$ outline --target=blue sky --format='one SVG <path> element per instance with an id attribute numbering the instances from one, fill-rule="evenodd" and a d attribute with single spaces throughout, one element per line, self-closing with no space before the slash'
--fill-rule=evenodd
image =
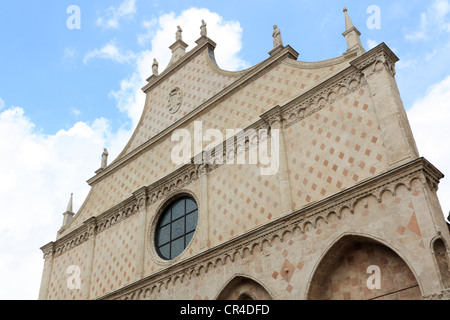
<path id="1" fill-rule="evenodd" d="M 123 1 L 39 1 L 21 0 L 13 2 L 3 0 L 0 15 L 0 35 L 5 45 L 0 54 L 0 65 L 2 72 L 0 79 L 0 97 L 8 104 L 21 106 L 36 126 L 45 133 L 53 134 L 62 128 L 69 129 L 77 121 L 91 121 L 96 118 L 105 117 L 112 121 L 113 129 L 128 121 L 116 107 L 116 101 L 108 94 L 113 90 L 117 90 L 121 80 L 132 72 L 131 61 L 119 63 L 105 59 L 99 59 L 83 64 L 83 59 L 88 52 L 111 42 L 120 50 L 136 52 L 151 48 L 151 42 L 141 45 L 136 37 L 147 31 L 141 24 L 171 12 L 178 14 L 191 7 L 206 8 L 221 15 L 225 21 L 238 21 L 242 29 L 242 47 L 238 56 L 253 65 L 267 58 L 271 43 L 271 27 L 275 22 L 281 28 L 285 44 L 289 44 L 300 53 L 300 60 L 315 61 L 334 57 L 345 51 L 345 42 L 341 36 L 343 26 L 342 19 L 342 7 L 347 6 L 354 24 L 360 29 L 366 49 L 368 40 L 386 43 L 393 48 L 402 60 L 417 59 L 423 60 L 437 48 L 440 34 L 431 34 L 429 41 L 408 41 L 406 36 L 418 31 L 422 12 L 426 12 L 429 3 L 422 1 L 320 1 L 320 5 L 315 1 L 280 1 L 275 4 L 271 1 L 229 1 L 226 5 L 220 1 L 135 1 L 135 11 L 118 19 L 118 27 L 104 28 L 97 23 L 99 18 L 113 18 L 107 9 L 111 7 L 118 8 Z M 449 68 L 440 68 L 429 74 L 422 71 L 425 67 L 416 66 L 411 72 L 423 81 L 417 82 L 399 73 L 399 82 L 406 107 L 423 94 L 423 87 L 438 81 L 448 74 Z M 68 6 L 76 3 L 81 9 L 81 30 L 69 30 L 66 26 L 66 20 L 70 15 L 65 12 Z M 365 12 L 371 4 L 379 5 L 381 12 L 381 29 L 367 29 L 366 22 L 370 15 Z"/>
<path id="2" fill-rule="evenodd" d="M 276 2 L 264 0 L 227 1 L 135 0 L 60 0 L 56 1 L 0 0 L 0 159 L 0 201 L 3 206 L 0 229 L 0 279 L 4 285 L 0 286 L 0 299 L 36 299 L 38 294 L 43 263 L 39 247 L 55 239 L 70 193 L 74 192 L 74 211 L 78 210 L 89 190 L 86 182 L 98 168 L 103 147 L 110 148 L 110 160 L 118 155 L 132 133 L 143 107 L 143 94 L 140 89 L 151 72 L 151 60 L 157 57 L 162 71 L 170 56 L 169 46 L 173 43 L 177 24 L 182 24 L 184 40 L 192 47 L 198 37 L 201 18 L 208 22 L 208 36 L 217 43 L 216 56 L 219 66 L 228 70 L 238 70 L 252 66 L 267 58 L 272 46 L 272 25 L 277 24 L 281 30 L 284 43 L 300 53 L 299 61 L 317 61 L 337 57 L 345 51 L 343 7 L 347 7 L 354 24 L 362 34 L 361 39 L 366 51 L 383 41 L 401 58 L 397 65 L 397 82 L 421 155 L 427 158 L 445 174 L 450 174 L 449 128 L 450 114 L 450 0 L 415 1 L 397 0 L 390 1 L 282 0 Z M 444 178 L 438 194 L 445 214 L 450 210 L 450 183 Z M 80 29 L 68 29 L 66 20 L 72 16 L 66 10 L 71 4 L 80 7 Z M 374 12 L 367 9 L 373 6 L 379 8 L 379 27 L 373 28 L 368 23 Z"/>

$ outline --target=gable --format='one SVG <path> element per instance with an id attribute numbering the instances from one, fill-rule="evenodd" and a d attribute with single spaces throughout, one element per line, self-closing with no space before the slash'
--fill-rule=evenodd
<path id="1" fill-rule="evenodd" d="M 133 150 L 168 127 L 184 117 L 247 72 L 246 70 L 235 72 L 225 71 L 218 68 L 215 62 L 214 53 L 215 43 L 208 39 L 208 40 L 195 48 L 184 56 L 173 56 L 166 70 L 161 75 L 153 75 L 148 79 L 149 83 L 143 88 L 146 97 L 145 104 L 141 118 L 133 135 L 121 154 L 119 158 Z"/>
<path id="2" fill-rule="evenodd" d="M 195 121 L 202 121 L 204 129 L 218 129 L 224 132 L 228 129 L 244 129 L 249 125 L 260 119 L 261 114 L 279 104 L 283 104 L 306 92 L 349 66 L 349 59 L 342 57 L 321 62 L 312 63 L 297 61 L 295 51 L 289 46 L 277 55 L 245 71 L 237 72 L 220 71 L 210 59 L 211 55 L 210 48 L 207 47 L 178 69 L 170 68 L 167 79 L 163 78 L 161 82 L 151 83 L 144 90 L 147 96 L 146 103 L 141 120 L 135 132 L 121 155 L 104 170 L 88 181 L 92 187 L 90 194 L 75 217 L 75 221 L 65 233 L 75 228 L 88 218 L 95 216 L 113 207 L 131 195 L 134 191 L 143 186 L 147 186 L 159 180 L 180 167 L 171 161 L 171 149 L 176 145 L 171 140 L 171 133 L 176 129 L 186 129 L 193 133 Z M 167 94 L 172 90 L 173 86 L 181 87 L 184 93 L 182 106 L 176 114 L 170 114 L 167 109 Z M 208 93 L 219 91 L 207 101 Z M 196 75 L 189 74 L 193 69 L 200 70 Z M 206 83 L 205 89 L 197 83 Z M 161 100 L 155 99 L 158 94 Z"/>

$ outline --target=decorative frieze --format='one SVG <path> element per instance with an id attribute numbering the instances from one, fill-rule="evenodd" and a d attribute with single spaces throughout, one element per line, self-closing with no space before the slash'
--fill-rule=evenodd
<path id="1" fill-rule="evenodd" d="M 348 68 L 338 77 L 334 77 L 324 82 L 320 85 L 314 88 L 283 106 L 281 116 L 282 126 L 288 127 L 315 114 L 327 105 L 329 105 L 334 102 L 338 98 L 352 93 L 366 84 L 363 74 L 359 70 L 352 68 Z"/>
<path id="2" fill-rule="evenodd" d="M 450 300 L 450 288 L 448 288 L 437 292 L 436 292 L 422 296 L 422 299 L 425 300 Z"/>

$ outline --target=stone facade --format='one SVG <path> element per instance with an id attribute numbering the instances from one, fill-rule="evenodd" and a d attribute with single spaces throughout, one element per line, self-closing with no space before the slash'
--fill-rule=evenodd
<path id="1" fill-rule="evenodd" d="M 197 40 L 195 49 L 185 52 L 187 46 L 179 37 L 171 47 L 173 54 L 170 64 L 162 73 L 154 72 L 143 89 L 146 99 L 142 117 L 132 137 L 120 155 L 88 181 L 92 188 L 85 202 L 73 218 L 66 220 L 55 241 L 42 247 L 45 262 L 39 299 L 447 299 L 450 286 L 449 233 L 436 193 L 442 174 L 425 159 L 419 156 L 395 80 L 395 64 L 398 59 L 384 43 L 366 53 L 359 42 L 359 32 L 353 25 L 345 9 L 345 33 L 349 49 L 343 56 L 325 61 L 310 63 L 298 61 L 298 53 L 289 46 L 279 45 L 269 52 L 269 58 L 249 69 L 237 72 L 221 71 L 214 59 L 215 42 L 203 35 Z M 200 122 L 203 129 L 215 129 L 224 133 L 226 129 L 265 130 L 269 145 L 279 144 L 279 164 L 277 172 L 271 175 L 261 175 L 262 164 L 231 164 L 204 160 L 222 154 L 226 160 L 250 154 L 262 140 L 233 136 L 234 147 L 230 152 L 225 141 L 217 141 L 213 153 L 203 143 L 201 153 L 194 153 L 190 163 L 176 165 L 171 157 L 175 144 L 171 138 L 175 130 L 184 129 L 194 134 Z M 183 195 L 190 196 L 198 204 L 198 224 L 193 238 L 181 255 L 171 260 L 162 260 L 155 248 L 155 229 L 164 208 L 172 201 Z M 74 266 L 76 273 L 67 272 Z"/>

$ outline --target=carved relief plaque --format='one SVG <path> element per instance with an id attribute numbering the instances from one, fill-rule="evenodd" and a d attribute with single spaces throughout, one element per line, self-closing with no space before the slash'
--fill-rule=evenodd
<path id="1" fill-rule="evenodd" d="M 169 94 L 168 105 L 168 111 L 173 114 L 175 114 L 180 109 L 182 102 L 183 98 L 183 94 L 180 88 L 179 87 L 175 87 Z"/>

